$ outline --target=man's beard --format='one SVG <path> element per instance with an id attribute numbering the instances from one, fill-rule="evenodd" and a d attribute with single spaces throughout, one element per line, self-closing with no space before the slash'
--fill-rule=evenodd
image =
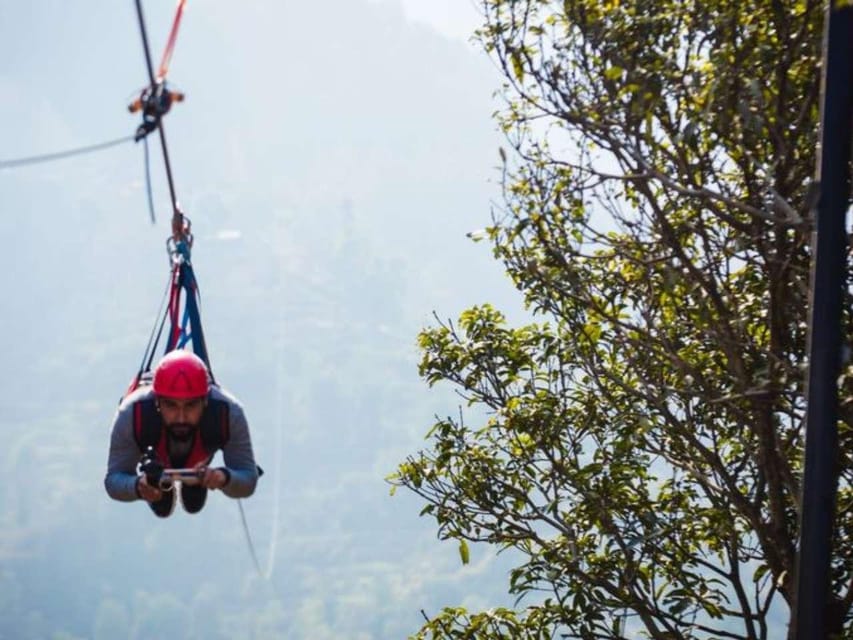
<path id="1" fill-rule="evenodd" d="M 170 437 L 174 440 L 180 442 L 186 442 L 192 439 L 195 431 L 195 427 L 188 423 L 174 423 L 167 426 Z"/>

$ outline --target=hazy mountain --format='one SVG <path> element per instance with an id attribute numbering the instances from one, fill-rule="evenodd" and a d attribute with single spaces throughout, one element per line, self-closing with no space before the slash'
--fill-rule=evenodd
<path id="1" fill-rule="evenodd" d="M 486 299 L 512 307 L 511 289 L 485 246 L 470 244 L 464 232 L 487 225 L 499 142 L 490 119 L 495 78 L 489 63 L 462 44 L 406 22 L 398 8 L 355 0 L 232 3 L 212 0 L 189 4 L 169 76 L 188 96 L 168 117 L 167 130 L 178 192 L 196 232 L 194 259 L 202 290 L 203 317 L 216 374 L 247 406 L 258 460 L 268 471 L 244 509 L 264 571 L 272 558 L 270 580 L 260 578 L 253 566 L 236 504 L 216 494 L 201 515 L 157 521 L 143 505 L 112 503 L 102 489 L 109 426 L 118 398 L 139 363 L 166 280 L 167 195 L 159 154 L 152 163 L 159 219 L 153 228 L 147 219 L 141 147 L 131 144 L 83 158 L 0 173 L 3 311 L 0 431 L 6 442 L 0 474 L 0 638 L 58 638 L 173 637 L 395 638 L 417 630 L 421 611 L 465 601 L 475 607 L 506 604 L 502 564 L 475 547 L 470 567 L 460 567 L 455 545 L 436 542 L 432 523 L 416 517 L 421 505 L 407 494 L 390 497 L 383 479 L 405 455 L 421 446 L 434 414 L 453 410 L 456 400 L 444 390 L 429 390 L 417 377 L 416 334 L 435 310 L 445 317 Z M 3 119 L 4 157 L 55 150 L 117 137 L 136 128 L 123 100 L 146 81 L 133 3 L 43 1 L 0 6 L 0 115 Z M 145 3 L 153 50 L 159 55 L 171 18 L 172 2 Z"/>

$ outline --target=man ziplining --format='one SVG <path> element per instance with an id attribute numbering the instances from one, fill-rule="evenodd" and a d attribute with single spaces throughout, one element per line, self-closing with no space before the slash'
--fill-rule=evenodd
<path id="1" fill-rule="evenodd" d="M 248 423 L 241 405 L 232 395 L 210 382 L 206 365 L 197 355 L 178 348 L 166 354 L 155 368 L 152 385 L 142 385 L 123 399 L 113 422 L 105 487 L 111 498 L 123 502 L 145 500 L 157 516 L 164 518 L 172 514 L 179 495 L 183 508 L 189 513 L 197 513 L 204 507 L 208 490 L 220 490 L 231 498 L 246 498 L 254 492 L 259 474 L 254 458 Z M 224 466 L 215 468 L 210 466 L 215 453 L 222 450 Z M 154 464 L 139 464 L 146 451 L 153 457 Z M 169 474 L 171 468 L 181 473 Z"/>
<path id="2" fill-rule="evenodd" d="M 168 307 L 155 337 L 153 333 L 141 365 L 113 420 L 105 484 L 108 495 L 115 500 L 126 502 L 144 500 L 161 519 L 171 515 L 179 498 L 187 513 L 198 513 L 205 506 L 208 490 L 220 490 L 232 499 L 251 496 L 262 472 L 255 462 L 247 420 L 240 402 L 216 384 L 209 361 L 200 319 L 198 289 L 191 262 L 192 233 L 190 220 L 184 216 L 177 203 L 162 122 L 173 100 L 181 100 L 183 96 L 167 90 L 165 77 L 186 0 L 179 0 L 173 25 L 158 73 L 153 72 L 140 0 L 135 0 L 151 84 L 130 107 L 131 112 L 142 110 L 143 122 L 136 134 L 137 141 L 159 128 L 173 212 L 172 234 L 167 243 L 171 266 Z M 171 321 L 164 355 L 152 372 L 151 365 L 166 319 Z M 213 457 L 222 450 L 224 466 L 212 467 Z M 185 349 L 191 342 L 193 351 Z"/>

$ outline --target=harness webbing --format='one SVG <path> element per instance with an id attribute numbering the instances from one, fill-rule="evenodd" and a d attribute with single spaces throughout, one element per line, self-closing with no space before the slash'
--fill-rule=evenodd
<path id="1" fill-rule="evenodd" d="M 166 294 L 168 301 L 165 312 L 153 330 L 137 376 L 131 388 L 138 386 L 143 377 L 150 373 L 155 353 L 167 318 L 171 324 L 166 339 L 165 352 L 184 347 L 191 343 L 193 352 L 203 360 L 215 384 L 201 323 L 199 303 L 199 290 L 190 259 L 190 253 L 193 237 L 190 231 L 191 223 L 183 214 L 177 201 L 161 113 L 155 110 L 156 127 L 159 131 L 173 212 L 171 237 L 166 241 L 171 263 L 170 279 Z M 155 76 L 141 1 L 136 0 L 136 9 L 150 85 L 148 90 L 150 99 L 156 99 L 158 92 L 164 91 L 165 78 L 174 48 L 186 0 L 178 0 L 176 12 L 159 68 Z M 148 186 L 149 207 L 154 221 L 153 198 L 151 193 L 147 137 L 142 136 L 146 144 L 146 179 Z"/>
<path id="2" fill-rule="evenodd" d="M 168 308 L 166 314 L 170 321 L 170 328 L 166 345 L 166 353 L 175 349 L 183 348 L 191 341 L 193 352 L 204 361 L 211 376 L 211 380 L 215 383 L 204 336 L 201 320 L 199 303 L 200 297 L 198 286 L 192 266 L 188 261 L 180 260 L 173 265 L 172 272 L 172 281 Z M 181 309 L 183 300 L 183 314 Z"/>

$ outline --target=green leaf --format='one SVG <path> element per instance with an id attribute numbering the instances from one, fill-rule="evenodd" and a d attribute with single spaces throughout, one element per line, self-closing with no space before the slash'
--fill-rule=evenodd
<path id="1" fill-rule="evenodd" d="M 468 543 L 464 540 L 460 540 L 459 548 L 459 552 L 461 560 L 463 565 L 468 565 L 470 558 Z"/>
<path id="2" fill-rule="evenodd" d="M 621 67 L 616 66 L 612 66 L 605 70 L 604 75 L 606 79 L 612 80 L 616 80 L 621 78 L 624 71 Z"/>
<path id="3" fill-rule="evenodd" d="M 519 82 L 523 82 L 524 76 L 524 69 L 520 54 L 518 50 L 513 49 L 510 53 L 510 58 L 514 74 L 516 78 Z"/>

